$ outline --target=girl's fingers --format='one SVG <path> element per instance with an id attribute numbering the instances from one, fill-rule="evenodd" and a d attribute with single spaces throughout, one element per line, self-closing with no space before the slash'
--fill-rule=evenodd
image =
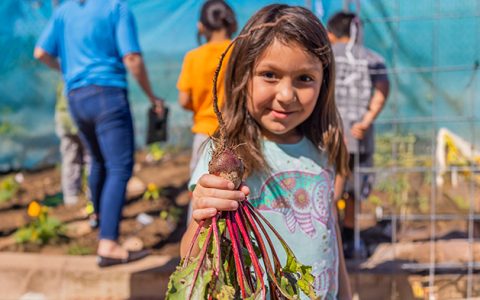
<path id="1" fill-rule="evenodd" d="M 250 188 L 249 190 L 248 186 L 244 185 L 244 183 L 242 183 L 239 188 L 239 191 L 243 192 L 244 195 L 247 196 L 250 194 Z"/>
<path id="2" fill-rule="evenodd" d="M 196 203 L 196 208 L 199 209 L 213 208 L 220 211 L 234 211 L 239 208 L 238 207 L 238 201 L 234 200 L 227 200 L 222 198 L 202 197 L 198 197 Z"/>
<path id="3" fill-rule="evenodd" d="M 195 190 L 193 195 L 197 197 L 206 197 L 223 199 L 228 200 L 241 201 L 245 200 L 246 196 L 244 192 L 235 190 L 234 191 L 228 190 L 224 190 L 212 188 L 200 188 L 200 189 L 195 192 Z"/>
<path id="4" fill-rule="evenodd" d="M 217 211 L 215 208 L 206 208 L 202 209 L 197 209 L 192 212 L 192 216 L 194 220 L 199 221 L 210 218 L 216 215 Z"/>
<path id="5" fill-rule="evenodd" d="M 219 176 L 218 176 L 211 174 L 203 174 L 199 179 L 197 184 L 207 188 L 212 188 L 228 190 L 232 190 L 234 189 L 234 185 L 232 182 L 225 179 Z"/>

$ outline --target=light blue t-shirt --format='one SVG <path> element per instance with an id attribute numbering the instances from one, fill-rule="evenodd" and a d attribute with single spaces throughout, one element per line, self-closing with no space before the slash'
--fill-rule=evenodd
<path id="1" fill-rule="evenodd" d="M 336 299 L 338 288 L 338 247 L 335 229 L 335 220 L 332 207 L 335 175 L 324 152 L 320 151 L 306 137 L 299 142 L 295 144 L 279 144 L 268 141 L 263 141 L 263 152 L 273 172 L 267 174 L 254 174 L 246 179 L 245 183 L 250 189 L 249 201 L 258 208 L 280 234 L 293 251 L 300 263 L 312 266 L 315 279 L 314 285 L 317 295 L 322 299 Z M 208 173 L 208 162 L 211 156 L 210 145 L 207 145 L 192 176 L 189 187 L 193 188 L 201 175 Z M 282 246 L 276 239 L 272 238 L 283 266 L 287 260 Z"/>
<path id="2" fill-rule="evenodd" d="M 36 45 L 51 55 L 59 58 L 62 71 L 67 91 L 89 85 L 109 86 L 126 88 L 127 84 L 126 77 L 126 71 L 121 58 L 127 54 L 140 52 L 140 47 L 138 42 L 134 18 L 125 1 L 121 0 L 67 0 L 58 7 L 39 39 Z"/>

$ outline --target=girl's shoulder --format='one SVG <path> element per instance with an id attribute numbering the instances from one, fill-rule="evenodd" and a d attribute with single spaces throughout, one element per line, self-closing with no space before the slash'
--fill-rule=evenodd
<path id="1" fill-rule="evenodd" d="M 305 167 L 309 168 L 313 166 L 314 169 L 330 169 L 327 153 L 323 150 L 314 144 L 307 138 L 303 137 L 298 143 L 290 144 L 285 144 L 277 143 L 266 140 L 263 141 L 263 150 L 265 157 L 269 164 L 274 169 L 292 168 L 301 169 Z"/>
<path id="2" fill-rule="evenodd" d="M 307 153 L 313 154 L 321 156 L 325 154 L 325 151 L 320 148 L 314 144 L 311 140 L 304 136 L 298 142 L 294 143 L 281 143 L 270 141 L 265 139 L 262 141 L 264 149 L 272 149 L 277 151 L 281 153 L 286 153 L 289 155 L 301 155 Z"/>

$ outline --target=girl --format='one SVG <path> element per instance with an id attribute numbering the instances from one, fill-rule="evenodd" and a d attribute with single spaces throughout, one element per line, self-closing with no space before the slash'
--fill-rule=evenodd
<path id="1" fill-rule="evenodd" d="M 347 156 L 341 128 L 341 123 L 334 101 L 334 69 L 332 53 L 325 29 L 317 18 L 305 8 L 282 5 L 271 5 L 260 10 L 248 22 L 236 40 L 227 69 L 225 85 L 227 99 L 223 108 L 227 136 L 235 144 L 246 168 L 245 184 L 235 191 L 233 183 L 208 173 L 209 150 L 204 152 L 191 179 L 193 219 L 182 240 L 181 251 L 183 257 L 199 221 L 213 216 L 219 211 L 236 211 L 239 201 L 247 200 L 257 207 L 279 232 L 292 249 L 299 261 L 313 267 L 315 291 L 323 299 L 334 299 L 338 296 L 342 299 L 349 299 L 350 293 L 343 257 L 339 251 L 339 240 L 334 208 L 334 188 L 335 174 L 344 175 L 347 169 Z"/>
<path id="2" fill-rule="evenodd" d="M 181 73 L 178 80 L 177 87 L 179 91 L 178 103 L 184 108 L 193 112 L 193 124 L 192 131 L 194 135 L 190 168 L 191 172 L 198 161 L 198 150 L 201 144 L 210 136 L 214 133 L 218 126 L 218 123 L 212 107 L 212 82 L 217 64 L 221 55 L 230 43 L 230 38 L 237 28 L 237 22 L 233 11 L 223 0 L 210 0 L 205 2 L 201 10 L 200 20 L 198 24 L 198 40 L 201 41 L 202 35 L 207 41 L 207 43 L 187 53 L 184 59 Z M 220 95 L 223 95 L 223 90 L 220 90 Z"/>

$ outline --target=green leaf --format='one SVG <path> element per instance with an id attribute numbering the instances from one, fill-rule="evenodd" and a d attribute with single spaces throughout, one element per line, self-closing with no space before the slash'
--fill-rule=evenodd
<path id="1" fill-rule="evenodd" d="M 218 231 L 219 229 L 219 235 L 222 236 L 222 235 L 225 231 L 226 227 L 226 221 L 225 219 L 221 219 L 217 221 Z"/>
<path id="2" fill-rule="evenodd" d="M 198 258 L 194 258 L 185 268 L 179 266 L 174 273 L 170 276 L 170 280 L 168 284 L 168 288 L 166 296 L 166 299 L 186 299 L 189 291 L 192 286 L 194 273 L 198 263 Z M 212 277 L 213 271 L 210 260 L 206 257 L 203 265 L 200 270 L 199 274 L 194 286 L 191 299 L 204 299 L 208 291 L 208 287 Z"/>
<path id="3" fill-rule="evenodd" d="M 231 300 L 235 299 L 235 288 L 229 285 L 223 285 L 220 289 L 219 293 L 216 294 L 214 298 L 218 299 L 219 300 Z"/>
<path id="4" fill-rule="evenodd" d="M 201 250 L 205 242 L 208 232 L 207 227 L 203 228 L 199 234 L 198 239 L 198 246 Z"/>

